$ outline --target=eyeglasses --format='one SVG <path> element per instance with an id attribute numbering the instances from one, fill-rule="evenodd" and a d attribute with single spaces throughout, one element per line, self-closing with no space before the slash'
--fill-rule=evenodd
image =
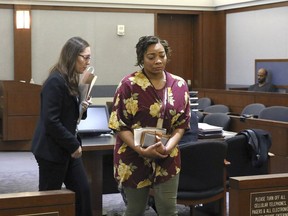
<path id="1" fill-rule="evenodd" d="M 87 56 L 79 54 L 79 56 L 81 56 L 85 61 L 89 61 L 91 58 L 91 56 L 89 55 L 85 55 Z"/>

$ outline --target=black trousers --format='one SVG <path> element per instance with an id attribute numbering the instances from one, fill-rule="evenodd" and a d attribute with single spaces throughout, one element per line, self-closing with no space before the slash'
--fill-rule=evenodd
<path id="1" fill-rule="evenodd" d="M 91 197 L 90 190 L 87 178 L 83 164 L 82 159 L 75 159 L 71 158 L 67 163 L 57 163 L 45 160 L 36 156 L 35 155 L 39 168 L 39 191 L 54 190 L 58 190 L 62 188 L 62 184 L 64 183 L 67 189 L 71 190 L 71 191 L 75 192 L 76 200 L 75 199 L 76 207 L 76 216 L 92 216 Z"/>

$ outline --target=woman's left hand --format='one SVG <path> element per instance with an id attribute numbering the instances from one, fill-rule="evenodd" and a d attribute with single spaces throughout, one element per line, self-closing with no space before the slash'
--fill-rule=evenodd
<path id="1" fill-rule="evenodd" d="M 87 100 L 81 102 L 81 109 L 82 107 L 81 111 L 84 112 L 85 112 L 92 103 L 92 100 L 90 96 Z"/>

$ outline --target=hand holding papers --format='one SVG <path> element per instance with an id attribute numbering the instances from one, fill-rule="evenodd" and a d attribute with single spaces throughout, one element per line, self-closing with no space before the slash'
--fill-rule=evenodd
<path id="1" fill-rule="evenodd" d="M 79 116 L 78 123 L 79 123 L 81 119 L 83 114 L 91 103 L 89 102 L 90 100 L 90 94 L 93 87 L 97 79 L 97 77 L 94 73 L 94 68 L 91 66 L 87 68 L 82 75 L 79 85 L 80 99 L 80 105 L 79 110 L 80 114 Z M 88 106 L 86 106 L 87 104 L 88 102 Z"/>
<path id="2" fill-rule="evenodd" d="M 84 101 L 87 100 L 91 92 L 92 88 L 95 83 L 97 79 L 97 77 L 94 73 L 94 68 L 91 66 L 87 68 L 82 75 L 81 79 L 80 80 L 79 86 L 80 96 L 80 101 Z"/>

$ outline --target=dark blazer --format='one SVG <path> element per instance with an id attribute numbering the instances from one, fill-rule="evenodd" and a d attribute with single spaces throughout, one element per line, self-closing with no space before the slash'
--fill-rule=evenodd
<path id="1" fill-rule="evenodd" d="M 239 132 L 239 134 L 244 134 L 246 137 L 251 150 L 251 154 L 252 164 L 254 167 L 261 167 L 268 159 L 268 153 L 270 148 L 272 144 L 272 138 L 269 132 L 265 130 L 261 129 L 246 129 L 244 130 Z"/>
<path id="2" fill-rule="evenodd" d="M 71 155 L 80 145 L 80 141 L 77 139 L 76 134 L 77 120 L 79 116 L 79 103 L 77 97 L 69 95 L 67 84 L 65 80 L 59 72 L 56 72 L 51 74 L 42 87 L 41 96 L 41 106 L 39 119 L 32 142 L 32 151 L 34 155 L 47 160 L 57 162 L 65 162 L 70 159 Z"/>

